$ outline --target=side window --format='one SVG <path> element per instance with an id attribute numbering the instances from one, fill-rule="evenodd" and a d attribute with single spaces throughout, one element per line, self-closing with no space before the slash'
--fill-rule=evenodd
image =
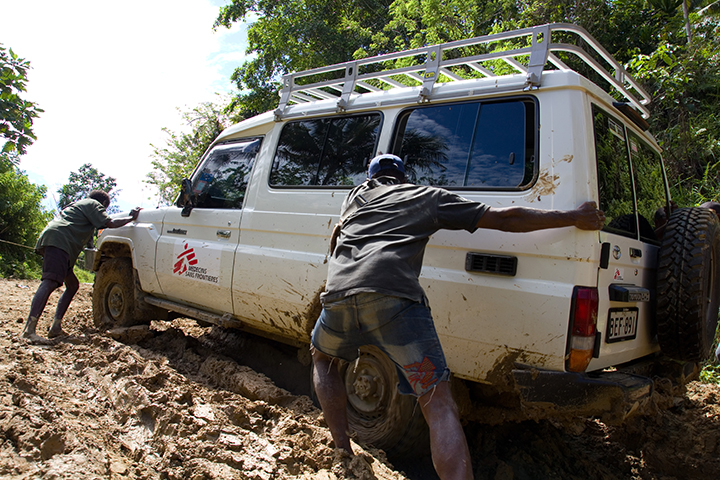
<path id="1" fill-rule="evenodd" d="M 629 135 L 630 145 L 630 153 L 635 185 L 640 226 L 641 239 L 648 241 L 658 240 L 655 234 L 655 229 L 661 227 L 666 220 L 664 208 L 667 204 L 666 181 L 660 155 L 631 131 Z M 652 229 L 647 227 L 653 225 Z"/>
<path id="2" fill-rule="evenodd" d="M 403 112 L 397 124 L 393 151 L 404 160 L 408 176 L 414 183 L 447 187 L 466 187 L 482 189 L 520 189 L 529 185 L 534 178 L 536 141 L 536 107 L 534 101 L 526 98 L 500 102 L 470 102 L 459 104 L 421 107 Z"/>
<path id="3" fill-rule="evenodd" d="M 605 230 L 633 238 L 640 238 L 645 241 L 657 242 L 655 212 L 667 204 L 667 194 L 660 155 L 632 132 L 627 132 L 622 122 L 611 116 L 596 106 L 593 106 L 595 141 L 599 186 L 600 208 L 605 211 L 607 220 Z"/>
<path id="4" fill-rule="evenodd" d="M 606 230 L 633 238 L 637 238 L 637 226 L 635 216 L 634 201 L 627 146 L 625 139 L 625 130 L 622 123 L 595 106 L 593 107 L 596 156 L 597 162 L 599 189 L 600 209 L 606 213 Z"/>
<path id="5" fill-rule="evenodd" d="M 375 113 L 345 117 L 336 117 L 290 122 L 285 125 L 281 133 L 270 176 L 270 186 L 354 186 L 365 180 L 367 165 L 375 153 L 381 122 L 381 114 Z"/>
<path id="6" fill-rule="evenodd" d="M 193 192 L 197 197 L 196 208 L 237 209 L 242 208 L 244 197 L 254 160 L 260 147 L 261 139 L 255 138 L 215 146 L 206 156 L 200 168 L 195 173 L 192 180 Z"/>

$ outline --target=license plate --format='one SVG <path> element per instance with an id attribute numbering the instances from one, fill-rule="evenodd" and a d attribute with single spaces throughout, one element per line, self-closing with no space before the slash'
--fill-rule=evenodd
<path id="1" fill-rule="evenodd" d="M 606 337 L 606 343 L 612 343 L 636 338 L 638 318 L 638 308 L 618 308 L 609 310 Z"/>

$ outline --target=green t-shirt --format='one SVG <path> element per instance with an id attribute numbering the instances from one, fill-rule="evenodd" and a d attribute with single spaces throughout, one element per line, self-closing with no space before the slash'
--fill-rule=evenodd
<path id="1" fill-rule="evenodd" d="M 81 251 L 92 237 L 94 230 L 104 228 L 111 217 L 106 213 L 105 208 L 101 203 L 93 199 L 88 198 L 75 202 L 61 211 L 60 217 L 53 220 L 47 225 L 40 235 L 35 247 L 36 251 L 41 252 L 47 245 L 59 248 L 68 253 L 70 262 L 74 264 Z"/>

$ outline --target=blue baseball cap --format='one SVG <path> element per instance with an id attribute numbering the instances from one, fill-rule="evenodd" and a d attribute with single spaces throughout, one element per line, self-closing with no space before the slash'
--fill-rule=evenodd
<path id="1" fill-rule="evenodd" d="M 394 169 L 405 175 L 405 170 L 403 162 L 398 156 L 390 154 L 382 154 L 373 158 L 370 163 L 368 170 L 368 177 L 373 178 L 378 173 L 384 170 Z"/>

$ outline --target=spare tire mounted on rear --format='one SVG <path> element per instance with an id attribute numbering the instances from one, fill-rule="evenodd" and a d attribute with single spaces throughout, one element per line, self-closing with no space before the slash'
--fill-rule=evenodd
<path id="1" fill-rule="evenodd" d="M 671 358 L 682 361 L 702 362 L 709 357 L 718 321 L 720 266 L 720 225 L 714 211 L 703 208 L 683 208 L 675 211 L 669 218 L 659 253 L 658 264 L 657 299 L 658 339 L 662 351 Z"/>

